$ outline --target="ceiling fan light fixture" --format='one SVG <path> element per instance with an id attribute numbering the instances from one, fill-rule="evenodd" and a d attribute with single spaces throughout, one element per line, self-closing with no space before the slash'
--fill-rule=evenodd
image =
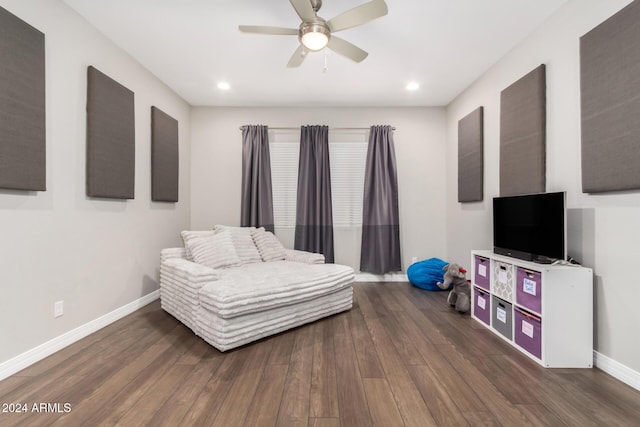
<path id="1" fill-rule="evenodd" d="M 322 23 L 304 23 L 300 29 L 300 42 L 308 49 L 312 51 L 319 51 L 326 47 L 329 41 L 330 31 L 326 24 Z"/>

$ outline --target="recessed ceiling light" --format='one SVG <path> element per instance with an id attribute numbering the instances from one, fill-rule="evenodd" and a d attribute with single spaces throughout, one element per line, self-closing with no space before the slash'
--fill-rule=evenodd
<path id="1" fill-rule="evenodd" d="M 419 89 L 420 86 L 419 83 L 415 82 L 409 82 L 406 86 L 406 90 L 410 91 L 414 91 Z"/>
<path id="2" fill-rule="evenodd" d="M 230 89 L 231 87 L 229 83 L 225 81 L 222 81 L 217 84 L 217 88 L 221 90 L 225 90 L 225 91 Z"/>

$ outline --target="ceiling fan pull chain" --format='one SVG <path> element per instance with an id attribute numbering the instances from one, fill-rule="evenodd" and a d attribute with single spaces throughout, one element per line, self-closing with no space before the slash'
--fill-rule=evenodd
<path id="1" fill-rule="evenodd" d="M 327 74 L 326 73 L 328 69 L 328 53 L 325 49 L 324 56 L 324 64 L 323 73 Z"/>

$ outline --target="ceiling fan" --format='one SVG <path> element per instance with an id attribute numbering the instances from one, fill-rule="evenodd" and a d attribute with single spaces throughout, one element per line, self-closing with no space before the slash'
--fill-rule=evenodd
<path id="1" fill-rule="evenodd" d="M 291 57 L 287 65 L 290 68 L 300 66 L 309 51 L 319 51 L 326 47 L 356 62 L 360 62 L 368 56 L 367 52 L 347 41 L 332 34 L 336 32 L 361 25 L 388 13 L 388 9 L 384 0 L 373 0 L 351 9 L 329 20 L 325 20 L 316 14 L 322 5 L 322 0 L 289 0 L 291 4 L 302 21 L 298 29 L 268 26 L 259 26 L 239 25 L 239 31 L 246 33 L 273 35 L 296 35 L 300 41 L 300 45 Z"/>

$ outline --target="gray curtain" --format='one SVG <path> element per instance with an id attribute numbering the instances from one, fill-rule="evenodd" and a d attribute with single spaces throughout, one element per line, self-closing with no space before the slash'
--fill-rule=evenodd
<path id="1" fill-rule="evenodd" d="M 296 223 L 294 249 L 324 254 L 326 263 L 334 263 L 333 226 L 328 131 L 328 126 L 301 126 L 301 133 L 298 177 Z"/>
<path id="2" fill-rule="evenodd" d="M 365 173 L 361 258 L 360 271 L 380 274 L 401 270 L 399 227 L 398 194 L 397 171 L 392 126 L 372 126 L 370 131 Z"/>
<path id="3" fill-rule="evenodd" d="M 248 226 L 263 227 L 267 230 L 273 232 L 274 226 L 272 185 L 268 133 L 268 127 L 263 125 L 245 125 L 242 132 L 243 143 L 242 152 L 242 183 L 241 206 L 241 226 Z"/>

